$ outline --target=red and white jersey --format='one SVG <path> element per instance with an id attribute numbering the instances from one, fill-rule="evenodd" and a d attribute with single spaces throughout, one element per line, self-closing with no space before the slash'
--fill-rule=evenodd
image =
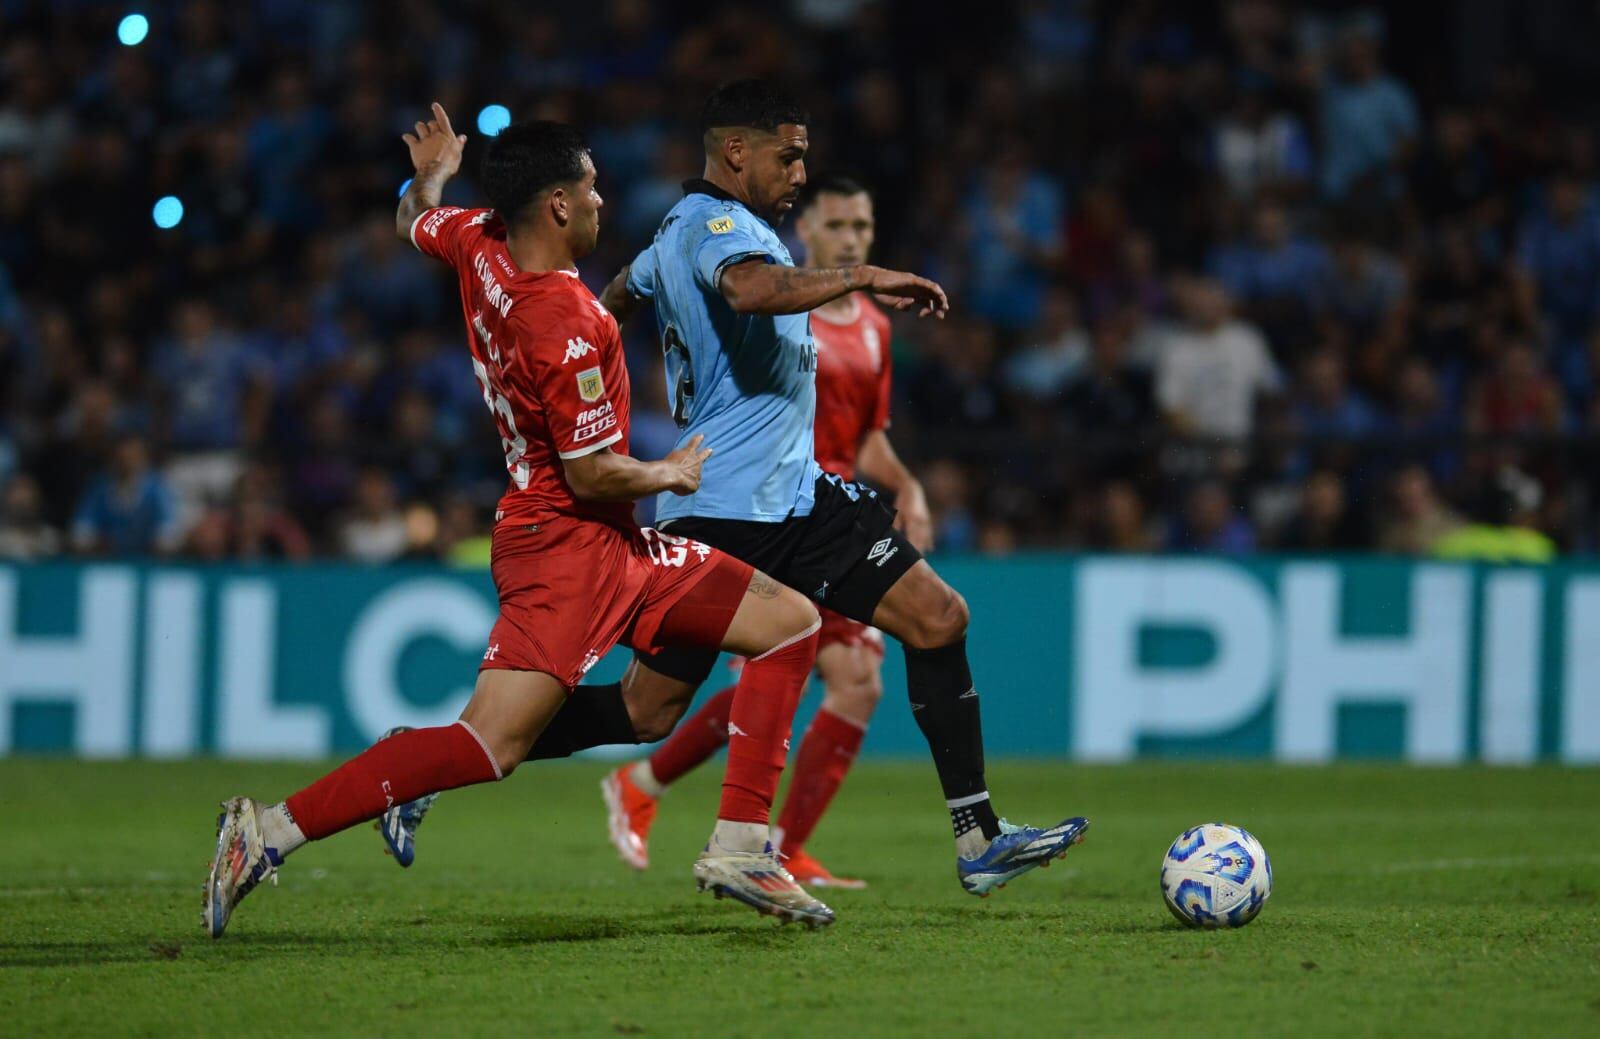
<path id="1" fill-rule="evenodd" d="M 529 524 L 564 515 L 596 520 L 629 530 L 635 529 L 630 502 L 601 503 L 578 501 L 565 480 L 561 460 L 579 457 L 609 446 L 619 453 L 628 452 L 630 387 L 616 321 L 572 271 L 523 272 L 508 253 L 504 223 L 492 210 L 439 207 L 424 212 L 412 223 L 411 239 L 420 251 L 455 267 L 473 367 L 501 437 L 510 484 L 500 502 L 497 520 Z"/>
<path id="2" fill-rule="evenodd" d="M 815 456 L 822 468 L 853 481 L 859 445 L 868 432 L 888 427 L 891 377 L 889 320 L 880 308 L 863 292 L 848 297 L 855 309 L 852 319 L 839 323 L 814 310 L 811 315 L 811 330 L 817 349 Z"/>

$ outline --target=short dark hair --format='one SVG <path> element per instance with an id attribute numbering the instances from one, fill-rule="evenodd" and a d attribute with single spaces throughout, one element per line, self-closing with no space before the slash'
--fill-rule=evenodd
<path id="1" fill-rule="evenodd" d="M 846 175 L 834 173 L 825 173 L 809 179 L 795 210 L 796 214 L 801 214 L 810 209 L 822 195 L 834 195 L 848 197 L 860 194 L 870 194 L 867 188 L 860 182 Z"/>
<path id="2" fill-rule="evenodd" d="M 756 79 L 744 79 L 725 83 L 717 88 L 705 101 L 702 112 L 701 129 L 706 132 L 718 127 L 747 127 L 774 132 L 780 125 L 789 124 L 803 125 L 809 122 L 809 115 L 794 96 L 782 88 L 767 81 Z"/>
<path id="3" fill-rule="evenodd" d="M 489 140 L 481 165 L 480 186 L 493 208 L 508 220 L 516 217 L 541 193 L 556 185 L 581 180 L 584 175 L 583 160 L 588 150 L 580 131 L 563 123 L 540 120 L 509 125 Z"/>

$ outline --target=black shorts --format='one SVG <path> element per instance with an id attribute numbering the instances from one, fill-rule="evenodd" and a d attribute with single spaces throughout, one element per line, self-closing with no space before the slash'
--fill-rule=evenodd
<path id="1" fill-rule="evenodd" d="M 893 526 L 895 511 L 873 489 L 824 473 L 815 483 L 813 509 L 808 515 L 772 522 L 686 517 L 668 521 L 660 528 L 671 534 L 695 539 L 718 548 L 841 615 L 868 624 L 884 595 L 922 556 Z M 709 675 L 719 654 L 706 649 L 672 646 L 649 655 L 635 654 L 641 664 L 663 675 L 698 685 Z"/>

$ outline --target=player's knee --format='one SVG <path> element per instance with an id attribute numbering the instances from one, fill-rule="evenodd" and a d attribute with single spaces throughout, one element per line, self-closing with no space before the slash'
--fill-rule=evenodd
<path id="1" fill-rule="evenodd" d="M 881 682 L 874 673 L 871 677 L 864 676 L 830 686 L 825 695 L 823 707 L 835 715 L 864 722 L 870 718 L 882 696 L 883 690 Z"/>
<path id="2" fill-rule="evenodd" d="M 971 617 L 965 599 L 949 585 L 943 585 L 928 608 L 918 613 L 906 640 L 914 649 L 934 649 L 949 645 L 964 637 Z"/>
<path id="3" fill-rule="evenodd" d="M 802 633 L 815 629 L 820 625 L 820 615 L 814 603 L 803 595 L 791 589 L 786 589 L 780 600 L 784 613 L 778 626 L 782 630 L 773 645 L 786 641 Z"/>
<path id="4" fill-rule="evenodd" d="M 641 743 L 652 743 L 663 739 L 670 734 L 685 712 L 687 703 L 664 703 L 642 710 L 638 715 L 630 714 L 630 720 L 634 730 L 636 740 Z"/>

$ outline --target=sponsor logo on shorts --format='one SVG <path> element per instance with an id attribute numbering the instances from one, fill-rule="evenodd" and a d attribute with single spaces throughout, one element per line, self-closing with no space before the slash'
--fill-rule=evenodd
<path id="1" fill-rule="evenodd" d="M 593 403 L 604 395 L 605 388 L 600 367 L 592 367 L 579 372 L 576 377 L 579 394 L 583 401 Z"/>
<path id="2" fill-rule="evenodd" d="M 483 660 L 487 661 L 491 661 L 495 659 L 500 649 L 499 644 L 495 643 L 488 647 L 483 656 Z"/>
<path id="3" fill-rule="evenodd" d="M 726 216 L 722 216 L 711 219 L 707 223 L 708 229 L 714 234 L 725 234 L 733 231 L 735 227 L 734 222 L 731 217 Z"/>
<path id="4" fill-rule="evenodd" d="M 867 554 L 867 561 L 875 561 L 875 565 L 880 568 L 898 552 L 898 546 L 893 545 L 892 539 L 887 537 L 874 544 Z"/>
<path id="5" fill-rule="evenodd" d="M 567 341 L 565 354 L 562 362 L 563 366 L 573 360 L 580 359 L 590 353 L 595 352 L 596 348 L 581 337 L 575 337 Z"/>
<path id="6" fill-rule="evenodd" d="M 580 668 L 580 675 L 586 674 L 594 666 L 598 663 L 600 656 L 596 649 L 590 648 L 586 653 Z"/>

